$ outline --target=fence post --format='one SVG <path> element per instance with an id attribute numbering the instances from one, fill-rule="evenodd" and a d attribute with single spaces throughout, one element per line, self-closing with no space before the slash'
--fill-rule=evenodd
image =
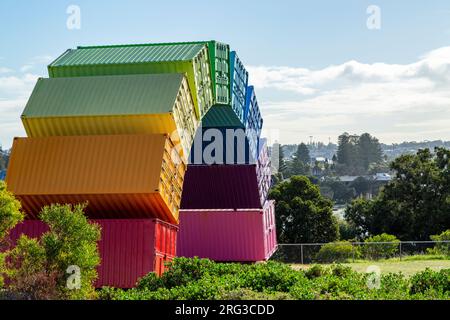
<path id="1" fill-rule="evenodd" d="M 400 241 L 399 247 L 400 257 L 400 262 L 402 259 L 402 242 Z"/>
<path id="2" fill-rule="evenodd" d="M 299 245 L 301 246 L 301 263 L 303 266 L 304 262 L 303 247 L 303 244 Z"/>

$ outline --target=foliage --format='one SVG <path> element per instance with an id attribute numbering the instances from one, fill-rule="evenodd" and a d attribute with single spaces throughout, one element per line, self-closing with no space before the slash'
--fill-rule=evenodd
<path id="1" fill-rule="evenodd" d="M 424 293 L 428 290 L 432 290 L 436 291 L 440 293 L 450 293 L 450 269 L 443 269 L 437 272 L 427 269 L 425 270 L 416 274 L 411 278 L 411 284 L 410 291 L 412 294 L 419 293 Z"/>
<path id="2" fill-rule="evenodd" d="M 289 169 L 289 174 L 290 176 L 295 175 L 308 175 L 310 172 L 310 160 L 311 160 L 308 147 L 303 143 L 302 143 L 298 145 L 297 150 L 295 154 L 295 158 L 293 160 L 290 164 Z"/>
<path id="3" fill-rule="evenodd" d="M 5 239 L 10 231 L 16 224 L 20 222 L 24 219 L 24 215 L 21 211 L 21 205 L 19 201 L 15 198 L 13 194 L 6 189 L 6 184 L 2 181 L 0 181 L 0 249 L 2 249 L 1 245 L 5 243 Z"/>
<path id="4" fill-rule="evenodd" d="M 375 259 L 373 260 L 384 258 L 390 258 L 394 256 L 399 250 L 399 245 L 400 241 L 393 235 L 388 234 L 384 233 L 382 234 L 373 236 L 368 238 L 364 240 L 365 243 L 362 249 L 364 256 L 369 259 Z M 392 243 L 377 243 L 379 242 L 394 242 Z"/>
<path id="5" fill-rule="evenodd" d="M 59 298 L 56 281 L 58 276 L 56 272 L 47 272 L 46 267 L 46 254 L 45 250 L 36 239 L 31 239 L 23 235 L 18 240 L 16 246 L 8 252 L 8 260 L 6 272 L 8 280 L 8 297 L 16 299 L 34 300 L 49 299 L 55 299 Z"/>
<path id="6" fill-rule="evenodd" d="M 24 215 L 21 211 L 21 205 L 19 201 L 15 198 L 13 194 L 6 189 L 6 184 L 2 181 L 0 181 L 0 289 L 3 285 L 3 276 L 2 276 L 5 271 L 5 254 L 3 253 L 8 247 L 8 239 L 9 231 L 17 225 L 20 222 L 24 219 Z"/>
<path id="7" fill-rule="evenodd" d="M 42 221 L 48 225 L 49 231 L 43 234 L 40 240 L 33 239 L 23 236 L 18 240 L 16 246 L 6 252 L 7 261 L 4 272 L 8 276 L 9 283 L 6 289 L 9 295 L 26 299 L 32 298 L 37 299 L 85 299 L 96 298 L 93 283 L 97 277 L 96 268 L 100 261 L 96 242 L 100 239 L 100 229 L 98 225 L 89 223 L 84 214 L 85 205 L 52 205 L 43 208 L 39 216 Z M 69 266 L 77 266 L 80 270 L 80 288 L 69 289 L 67 285 L 70 276 L 67 272 Z"/>
<path id="8" fill-rule="evenodd" d="M 217 263 L 204 259 L 175 258 L 168 268 L 175 271 L 170 275 L 163 274 L 159 282 L 155 276 L 146 276 L 140 282 L 137 288 L 126 290 L 111 288 L 104 288 L 99 291 L 99 298 L 105 300 L 210 300 L 214 299 L 233 300 L 275 300 L 298 299 L 303 300 L 324 299 L 448 299 L 450 269 L 435 272 L 430 270 L 416 275 L 410 279 L 401 274 L 388 273 L 381 276 L 379 288 L 371 289 L 368 285 L 368 274 L 355 272 L 351 268 L 337 264 L 326 267 L 315 265 L 306 270 L 297 271 L 284 264 L 273 262 L 255 264 Z M 192 270 L 196 265 L 200 271 L 190 278 L 180 277 L 180 270 Z"/>
<path id="9" fill-rule="evenodd" d="M 337 160 L 338 164 L 337 168 L 340 174 L 358 175 L 367 173 L 371 165 L 382 163 L 382 150 L 379 141 L 374 137 L 367 133 L 360 135 L 362 136 L 350 135 L 346 132 L 339 136 L 338 141 Z"/>
<path id="10" fill-rule="evenodd" d="M 444 255 L 450 256 L 450 242 L 445 242 L 447 243 L 437 243 L 435 246 L 436 253 Z M 431 240 L 436 241 L 450 241 L 450 229 L 447 230 L 438 235 L 434 235 L 430 236 Z"/>
<path id="11" fill-rule="evenodd" d="M 354 247 L 350 242 L 346 241 L 341 241 L 339 242 L 334 242 L 328 243 L 322 246 L 316 256 L 316 260 L 323 263 L 338 262 L 344 262 L 350 259 L 355 258 L 359 258 L 360 254 L 358 248 Z"/>
<path id="12" fill-rule="evenodd" d="M 427 149 L 420 150 L 414 155 L 402 155 L 392 162 L 391 167 L 396 173 L 391 182 L 384 187 L 377 197 L 370 201 L 359 199 L 353 201 L 346 210 L 346 219 L 352 222 L 358 227 L 361 234 L 372 234 L 388 233 L 404 240 L 428 240 L 431 235 L 440 233 L 447 229 L 450 225 L 450 151 L 442 148 L 436 148 L 434 154 Z"/>
<path id="13" fill-rule="evenodd" d="M 308 178 L 303 176 L 293 176 L 287 181 L 281 182 L 272 189 L 269 194 L 269 198 L 276 200 L 276 221 L 278 238 L 281 243 L 297 243 L 320 242 L 328 242 L 337 240 L 338 236 L 338 226 L 335 218 L 332 213 L 332 202 L 321 195 L 318 187 L 312 184 Z"/>

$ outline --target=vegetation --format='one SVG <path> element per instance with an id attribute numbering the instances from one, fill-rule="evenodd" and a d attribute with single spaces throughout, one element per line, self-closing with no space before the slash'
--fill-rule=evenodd
<path id="1" fill-rule="evenodd" d="M 429 240 L 430 236 L 442 232 L 450 227 L 450 151 L 442 148 L 436 148 L 433 154 L 427 149 L 418 151 L 416 155 L 403 155 L 393 161 L 390 168 L 396 172 L 392 181 L 383 188 L 379 195 L 372 200 L 355 199 L 346 210 L 345 215 L 347 220 L 357 226 L 360 236 L 384 233 L 390 233 L 403 240 Z"/>
<path id="2" fill-rule="evenodd" d="M 332 202 L 320 194 L 319 188 L 311 183 L 309 179 L 303 176 L 293 176 L 289 180 L 281 182 L 272 189 L 269 194 L 269 198 L 276 200 L 276 221 L 278 238 L 280 243 L 297 243 L 328 242 L 338 240 L 338 227 L 336 219 L 333 215 L 332 210 Z"/>
<path id="3" fill-rule="evenodd" d="M 353 246 L 350 242 L 346 241 L 342 241 L 336 242 L 326 244 L 322 246 L 316 256 L 316 261 L 323 263 L 328 263 L 337 262 L 335 263 L 345 262 L 351 259 L 359 258 L 360 254 L 358 248 Z"/>
<path id="4" fill-rule="evenodd" d="M 314 266 L 306 270 L 295 270 L 287 265 L 270 261 L 266 263 L 249 265 L 230 263 L 215 263 L 205 259 L 199 259 L 175 258 L 161 278 L 157 278 L 153 275 L 148 275 L 139 281 L 137 288 L 126 290 L 110 288 L 103 288 L 99 293 L 100 299 L 125 300 L 199 300 L 222 299 L 242 300 L 247 299 L 298 299 L 302 300 L 323 299 L 448 299 L 450 295 L 449 276 L 450 270 L 433 271 L 426 270 L 409 279 L 400 273 L 382 274 L 379 287 L 368 286 L 372 274 L 355 272 L 351 268 L 338 265 L 326 266 Z"/>
<path id="5" fill-rule="evenodd" d="M 362 249 L 363 255 L 368 259 L 376 260 L 384 258 L 384 259 L 393 257 L 394 255 L 398 253 L 399 249 L 399 244 L 400 242 L 395 236 L 384 233 L 382 234 L 373 236 L 368 238 L 364 240 L 365 244 Z"/>
<path id="6" fill-rule="evenodd" d="M 7 151 L 6 150 L 2 150 L 2 148 L 0 145 L 0 171 L 5 170 L 7 170 L 6 169 L 8 165 L 9 159 L 9 155 Z"/>
<path id="7" fill-rule="evenodd" d="M 430 236 L 431 240 L 436 241 L 449 241 L 447 242 L 437 243 L 433 251 L 434 254 L 439 254 L 443 255 L 450 256 L 450 229 L 447 230 L 438 235 L 434 235 Z"/>
<path id="8" fill-rule="evenodd" d="M 93 284 L 97 276 L 96 268 L 100 261 L 96 242 L 100 239 L 100 229 L 98 225 L 89 223 L 84 214 L 85 205 L 54 205 L 44 207 L 40 214 L 40 220 L 47 224 L 49 229 L 39 240 L 31 239 L 24 235 L 19 238 L 15 246 L 6 250 L 0 275 L 8 279 L 7 284 L 3 293 L 4 298 L 13 299 L 92 299 L 96 296 Z"/>

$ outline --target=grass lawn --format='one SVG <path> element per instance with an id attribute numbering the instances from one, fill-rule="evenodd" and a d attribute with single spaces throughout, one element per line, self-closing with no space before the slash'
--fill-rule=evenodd
<path id="1" fill-rule="evenodd" d="M 427 267 L 435 271 L 439 271 L 441 269 L 450 269 L 450 260 L 441 260 L 431 259 L 427 260 L 417 259 L 408 259 L 400 261 L 397 257 L 397 259 L 393 259 L 376 261 L 358 261 L 350 263 L 342 263 L 342 265 L 349 266 L 356 271 L 361 272 L 366 272 L 367 268 L 374 265 L 379 267 L 382 273 L 394 273 L 401 272 L 407 276 L 410 276 L 418 272 L 425 270 Z M 295 264 L 291 266 L 295 269 L 307 269 L 310 265 Z"/>

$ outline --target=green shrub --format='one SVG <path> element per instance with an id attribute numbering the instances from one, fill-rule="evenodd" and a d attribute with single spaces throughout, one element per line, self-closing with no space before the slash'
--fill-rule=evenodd
<path id="1" fill-rule="evenodd" d="M 259 292 L 255 291 L 245 288 L 238 288 L 240 289 L 233 290 L 222 294 L 218 296 L 218 300 L 292 300 L 297 299 L 288 293 L 282 292 L 275 292 L 271 293 L 265 292 Z"/>
<path id="2" fill-rule="evenodd" d="M 435 248 L 435 253 L 444 255 L 449 256 L 450 256 L 450 242 L 446 242 L 448 243 L 436 243 Z M 450 241 L 450 229 L 445 231 L 438 235 L 434 235 L 430 236 L 431 240 L 436 241 Z"/>
<path id="3" fill-rule="evenodd" d="M 359 257 L 359 253 L 358 249 L 353 246 L 350 242 L 346 241 L 342 241 L 338 242 L 334 242 L 323 245 L 320 249 L 316 256 L 316 260 L 323 263 L 340 262 L 345 262 L 350 259 Z"/>
<path id="4" fill-rule="evenodd" d="M 3 273 L 8 276 L 9 282 L 6 288 L 9 295 L 22 299 L 90 299 L 95 298 L 95 290 L 93 284 L 97 276 L 96 268 L 100 261 L 97 245 L 97 242 L 100 238 L 100 229 L 98 225 L 89 223 L 84 214 L 85 205 L 52 205 L 43 208 L 40 214 L 40 219 L 49 226 L 49 230 L 38 240 L 23 236 L 19 239 L 15 247 L 5 253 L 7 262 L 4 267 Z M 76 275 L 67 274 L 69 266 L 79 267 L 79 288 L 75 287 L 69 288 L 68 283 L 73 277 L 76 286 Z"/>
<path id="5" fill-rule="evenodd" d="M 371 259 L 375 260 L 383 258 L 390 258 L 394 256 L 399 250 L 399 246 L 400 242 L 394 235 L 390 235 L 385 233 L 373 236 L 366 239 L 362 249 L 363 254 L 367 259 Z M 376 243 L 378 242 L 394 242 L 392 243 Z"/>
<path id="6" fill-rule="evenodd" d="M 412 276 L 411 281 L 411 285 L 410 292 L 413 294 L 420 293 L 424 293 L 428 290 L 432 290 L 443 293 L 450 292 L 450 269 L 445 269 L 438 271 L 433 271 L 427 268 L 427 269 Z"/>
<path id="7" fill-rule="evenodd" d="M 138 280 L 137 284 L 137 288 L 141 290 L 146 290 L 155 291 L 159 288 L 164 287 L 164 282 L 162 278 L 157 276 L 154 272 L 151 272 L 146 275 Z"/>
<path id="8" fill-rule="evenodd" d="M 323 276 L 328 273 L 326 268 L 320 265 L 313 265 L 303 272 L 308 279 L 311 279 Z"/>
<path id="9" fill-rule="evenodd" d="M 268 261 L 267 263 L 264 263 L 249 265 L 246 271 L 242 274 L 243 282 L 244 280 L 243 286 L 261 292 L 265 290 L 270 291 L 288 292 L 291 286 L 302 276 L 301 272 L 293 270 L 289 265 L 284 264 L 272 261 Z"/>
<path id="10" fill-rule="evenodd" d="M 192 282 L 196 281 L 200 279 L 206 274 L 210 274 L 210 272 L 214 267 L 214 262 L 208 259 L 201 259 L 197 257 L 192 258 L 178 257 L 173 259 L 173 261 L 168 264 L 168 270 L 163 274 L 162 279 L 165 287 L 169 288 L 186 285 Z"/>

